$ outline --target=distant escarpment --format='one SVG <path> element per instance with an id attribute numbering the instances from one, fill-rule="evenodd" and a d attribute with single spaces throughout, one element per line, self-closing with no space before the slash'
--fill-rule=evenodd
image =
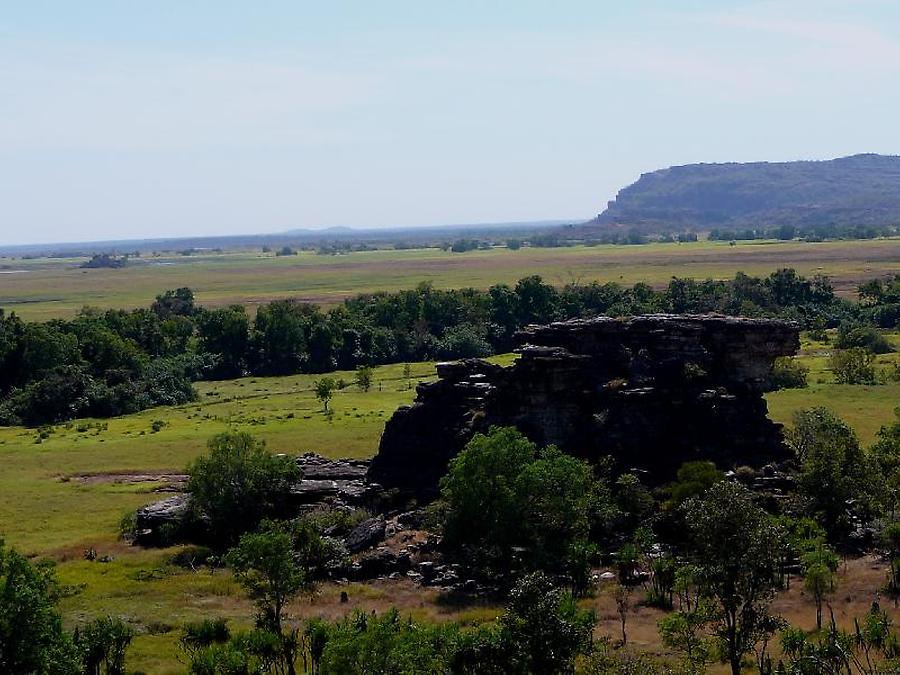
<path id="1" fill-rule="evenodd" d="M 791 322 L 711 316 L 651 315 L 622 319 L 600 318 L 529 327 L 517 335 L 522 346 L 518 361 L 506 368 L 475 359 L 438 365 L 439 381 L 419 386 L 414 405 L 399 409 L 387 423 L 378 453 L 369 468 L 368 479 L 404 495 L 427 499 L 433 497 L 450 461 L 475 433 L 487 431 L 491 426 L 515 426 L 539 445 L 555 444 L 568 453 L 596 462 L 611 456 L 621 469 L 643 471 L 649 484 L 670 480 L 685 460 L 712 459 L 721 469 L 745 465 L 758 466 L 788 458 L 780 427 L 768 419 L 763 389 L 775 358 L 795 353 L 799 347 L 798 327 Z"/>
<path id="2" fill-rule="evenodd" d="M 621 190 L 596 219 L 576 229 L 585 237 L 591 233 L 627 228 L 647 233 L 665 233 L 694 230 L 790 227 L 887 227 L 900 225 L 900 157 L 866 154 L 825 161 L 815 161 L 700 164 L 676 166 L 644 174 L 633 184 Z"/>

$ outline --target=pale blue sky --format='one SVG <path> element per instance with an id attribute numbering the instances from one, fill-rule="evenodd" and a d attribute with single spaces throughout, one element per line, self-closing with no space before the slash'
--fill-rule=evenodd
<path id="1" fill-rule="evenodd" d="M 298 227 L 419 225 L 590 217 L 639 173 L 668 165 L 704 161 L 818 159 L 862 152 L 900 153 L 900 3 L 893 0 L 645 1 L 330 2 L 193 0 L 63 1 L 18 0 L 0 7 L 0 244 L 279 231 Z"/>

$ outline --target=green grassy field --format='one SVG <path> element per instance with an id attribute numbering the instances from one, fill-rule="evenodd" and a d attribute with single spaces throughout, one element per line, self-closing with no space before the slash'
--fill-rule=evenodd
<path id="1" fill-rule="evenodd" d="M 166 496 L 152 491 L 160 484 L 151 480 L 134 483 L 132 474 L 152 475 L 180 471 L 201 452 L 209 436 L 228 429 L 246 430 L 264 439 L 272 450 L 296 454 L 310 449 L 330 457 L 366 457 L 374 454 L 385 422 L 398 406 L 410 402 L 415 392 L 408 386 L 434 378 L 433 363 L 412 364 L 412 380 L 404 380 L 402 364 L 377 368 L 373 389 L 365 394 L 351 385 L 339 391 L 332 402 L 333 418 L 324 415 L 311 390 L 315 376 L 304 375 L 278 378 L 247 378 L 224 382 L 199 384 L 200 399 L 196 404 L 153 410 L 106 421 L 83 420 L 57 427 L 38 444 L 39 430 L 0 427 L 0 529 L 8 543 L 27 554 L 57 560 L 59 577 L 73 591 L 60 604 L 67 626 L 106 613 L 126 618 L 139 632 L 129 655 L 129 668 L 151 673 L 178 673 L 185 669 L 177 659 L 178 628 L 186 621 L 212 615 L 227 617 L 237 625 L 248 622 L 254 611 L 225 570 L 190 571 L 171 565 L 168 559 L 179 549 L 143 550 L 122 543 L 117 536 L 120 518 L 131 509 Z M 865 445 L 871 443 L 878 428 L 892 420 L 894 407 L 900 403 L 900 382 L 864 388 L 833 384 L 824 353 L 828 345 L 805 342 L 800 359 L 811 368 L 809 389 L 777 392 L 767 396 L 772 417 L 788 424 L 795 410 L 820 404 L 832 408 L 856 429 Z M 497 611 L 492 607 L 444 608 L 434 602 L 433 594 L 403 582 L 379 582 L 373 585 L 349 587 L 352 607 L 381 610 L 394 603 L 421 617 L 474 620 Z M 333 617 L 349 610 L 337 601 L 338 589 L 325 585 L 314 602 L 300 600 L 290 608 L 294 615 L 322 614 Z M 110 562 L 86 561 L 82 553 L 91 547 Z M 898 360 L 898 353 L 880 357 L 881 367 Z M 165 423 L 160 432 L 151 431 L 156 419 Z M 494 360 L 508 364 L 513 357 L 507 354 Z M 350 382 L 351 373 L 335 373 Z M 900 346 L 900 334 L 891 337 Z"/>
<path id="2" fill-rule="evenodd" d="M 124 269 L 79 269 L 80 259 L 0 260 L 0 306 L 33 321 L 74 315 L 83 305 L 111 308 L 148 306 L 159 292 L 184 286 L 193 288 L 200 303 L 213 306 L 239 302 L 251 306 L 288 296 L 328 305 L 360 292 L 411 288 L 425 280 L 441 288 L 486 287 L 499 282 L 513 282 L 528 274 L 539 274 L 553 284 L 599 280 L 631 284 L 641 281 L 663 286 L 673 276 L 726 279 L 739 270 L 751 275 L 765 275 L 781 267 L 793 267 L 803 275 L 828 274 L 840 293 L 852 296 L 861 280 L 900 271 L 900 239 L 814 243 L 765 241 L 739 242 L 734 247 L 724 242 L 554 248 L 497 249 L 456 254 L 435 249 L 369 251 L 337 256 L 323 256 L 308 252 L 282 258 L 256 252 L 231 252 L 191 256 L 169 255 L 143 258 Z"/>

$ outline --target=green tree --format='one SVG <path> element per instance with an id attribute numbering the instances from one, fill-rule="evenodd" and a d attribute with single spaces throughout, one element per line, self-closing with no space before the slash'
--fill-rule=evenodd
<path id="1" fill-rule="evenodd" d="M 374 371 L 370 366 L 358 366 L 355 372 L 354 378 L 356 386 L 358 387 L 360 391 L 367 392 L 370 390 L 372 384 Z"/>
<path id="2" fill-rule="evenodd" d="M 281 635 L 283 627 L 283 614 L 286 603 L 300 592 L 312 589 L 312 580 L 308 572 L 295 562 L 293 542 L 288 526 L 274 521 L 262 521 L 259 531 L 246 533 L 241 536 L 238 544 L 227 553 L 226 562 L 232 568 L 235 578 L 257 605 L 259 626 Z"/>
<path id="3" fill-rule="evenodd" d="M 196 459 L 188 468 L 187 490 L 191 496 L 193 505 L 207 518 L 212 539 L 216 545 L 226 547 L 236 542 L 242 533 L 255 529 L 261 520 L 281 514 L 284 508 L 283 500 L 292 485 L 300 478 L 301 472 L 293 458 L 271 454 L 262 443 L 246 433 L 225 433 L 213 437 L 208 443 L 209 454 Z"/>
<path id="4" fill-rule="evenodd" d="M 774 364 L 769 378 L 768 385 L 770 389 L 775 390 L 798 388 L 805 388 L 808 384 L 808 377 L 809 369 L 798 360 L 790 357 L 779 357 Z"/>
<path id="5" fill-rule="evenodd" d="M 135 634 L 134 630 L 119 618 L 105 617 L 95 620 L 77 629 L 74 639 L 76 645 L 82 654 L 85 675 L 125 675 L 126 651 Z"/>
<path id="6" fill-rule="evenodd" d="M 883 496 L 884 489 L 878 467 L 862 450 L 852 429 L 827 409 L 815 408 L 795 413 L 793 429 L 788 433 L 788 441 L 800 462 L 799 483 L 800 491 L 805 500 L 807 512 L 821 524 L 831 541 L 838 541 L 851 530 L 850 516 L 854 512 L 867 521 L 878 510 L 877 503 Z"/>
<path id="7" fill-rule="evenodd" d="M 822 607 L 825 597 L 833 590 L 834 582 L 834 574 L 826 565 L 816 562 L 805 569 L 804 576 L 804 586 L 813 598 L 816 608 L 816 626 L 817 630 L 821 630 L 822 626 Z"/>
<path id="8" fill-rule="evenodd" d="M 324 377 L 314 382 L 314 390 L 316 398 L 323 404 L 323 408 L 327 413 L 329 404 L 338 385 L 332 377 Z"/>
<path id="9" fill-rule="evenodd" d="M 698 460 L 683 463 L 676 472 L 676 480 L 669 488 L 670 499 L 669 506 L 681 506 L 687 499 L 701 495 L 716 483 L 724 479 L 724 474 L 718 470 L 712 461 Z"/>
<path id="10" fill-rule="evenodd" d="M 412 374 L 411 367 L 408 362 L 404 363 L 403 372 L 403 377 L 406 382 L 406 389 L 408 390 L 412 388 L 411 382 Z"/>
<path id="11" fill-rule="evenodd" d="M 873 365 L 874 357 L 862 348 L 855 347 L 849 349 L 835 350 L 829 360 L 829 367 L 832 371 L 838 384 L 860 385 L 867 384 L 876 384 L 875 370 Z"/>
<path id="12" fill-rule="evenodd" d="M 164 293 L 157 296 L 151 308 L 152 310 L 159 318 L 164 320 L 174 316 L 192 316 L 196 311 L 193 291 L 189 288 L 183 287 L 176 290 L 168 290 Z"/>
<path id="13" fill-rule="evenodd" d="M 448 552 L 461 558 L 481 574 L 503 578 L 517 566 L 559 572 L 571 570 L 574 560 L 584 561 L 587 538 L 602 495 L 587 464 L 550 447 L 540 451 L 514 428 L 492 428 L 488 435 L 476 435 L 451 462 L 447 474 L 441 482 L 442 497 L 446 505 L 444 524 L 444 541 Z"/>
<path id="14" fill-rule="evenodd" d="M 243 306 L 233 305 L 225 308 L 201 311 L 198 316 L 197 327 L 200 350 L 214 356 L 217 361 L 214 371 L 214 376 L 226 379 L 241 377 L 247 368 L 247 361 L 250 345 L 250 320 Z"/>
<path id="15" fill-rule="evenodd" d="M 307 327 L 310 315 L 316 310 L 292 300 L 279 300 L 260 307 L 257 312 L 251 335 L 254 371 L 263 375 L 284 375 L 300 372 L 308 360 Z"/>
<path id="16" fill-rule="evenodd" d="M 535 460 L 537 447 L 513 428 L 494 428 L 486 435 L 477 434 L 450 463 L 447 475 L 441 480 L 441 494 L 448 507 L 444 526 L 444 537 L 448 550 L 454 552 L 477 569 L 502 574 L 510 569 L 512 548 L 522 542 L 522 506 L 516 488 L 516 478 Z"/>
<path id="17" fill-rule="evenodd" d="M 56 579 L 51 566 L 43 564 L 32 565 L 25 557 L 6 547 L 0 538 L 0 672 L 14 674 L 34 673 L 40 675 L 74 675 L 81 672 L 81 662 L 76 649 L 69 636 L 63 631 L 61 620 L 55 608 L 58 591 Z"/>
<path id="18" fill-rule="evenodd" d="M 722 481 L 713 485 L 703 497 L 695 497 L 685 503 L 690 539 L 691 559 L 698 573 L 701 587 L 717 606 L 714 632 L 720 642 L 723 655 L 731 668 L 733 675 L 740 675 L 742 660 L 758 642 L 770 633 L 772 624 L 769 608 L 774 595 L 782 534 L 769 515 L 754 503 L 752 495 L 747 489 L 733 482 Z"/>
<path id="19" fill-rule="evenodd" d="M 887 553 L 889 562 L 889 572 L 888 591 L 894 598 L 896 607 L 900 593 L 900 522 L 890 522 L 885 526 L 881 534 L 881 539 Z"/>
<path id="20" fill-rule="evenodd" d="M 714 609 L 708 601 L 704 600 L 691 610 L 674 612 L 659 620 L 658 630 L 664 646 L 680 654 L 685 675 L 700 675 L 706 672 L 706 668 L 712 659 L 715 646 L 709 632 L 709 626 L 715 616 Z"/>
<path id="21" fill-rule="evenodd" d="M 505 638 L 509 643 L 512 656 L 510 672 L 538 675 L 553 675 L 574 672 L 575 657 L 587 650 L 595 620 L 593 613 L 580 610 L 572 597 L 553 585 L 549 578 L 541 573 L 532 573 L 522 578 L 512 590 L 505 614 L 500 621 Z"/>

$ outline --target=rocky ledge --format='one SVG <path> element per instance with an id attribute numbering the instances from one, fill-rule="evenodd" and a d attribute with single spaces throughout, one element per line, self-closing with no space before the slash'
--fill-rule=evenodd
<path id="1" fill-rule="evenodd" d="M 380 487 L 367 481 L 369 462 L 365 460 L 344 459 L 330 460 L 314 453 L 306 453 L 296 458 L 301 471 L 301 478 L 291 489 L 286 505 L 289 510 L 284 517 L 293 517 L 305 511 L 323 506 L 334 507 L 354 507 L 368 505 L 380 492 Z M 189 494 L 180 493 L 138 509 L 135 516 L 134 542 L 141 545 L 158 545 L 166 540 L 168 531 L 179 530 L 183 536 L 203 538 L 202 513 L 198 522 L 193 524 L 193 531 L 184 532 L 184 528 L 190 519 L 191 507 Z"/>
<path id="2" fill-rule="evenodd" d="M 709 459 L 725 470 L 742 465 L 757 467 L 788 457 L 780 426 L 770 422 L 762 394 L 775 358 L 795 354 L 799 347 L 798 326 L 791 322 L 706 315 L 649 315 L 624 319 L 600 318 L 529 327 L 518 334 L 520 359 L 506 369 L 478 359 L 437 365 L 439 381 L 419 386 L 414 404 L 399 409 L 387 423 L 378 452 L 369 469 L 368 479 L 405 496 L 427 499 L 433 497 L 450 461 L 473 435 L 494 426 L 514 426 L 539 445 L 555 444 L 568 453 L 593 461 L 612 456 L 621 469 L 640 470 L 651 484 L 669 480 L 683 461 Z"/>

